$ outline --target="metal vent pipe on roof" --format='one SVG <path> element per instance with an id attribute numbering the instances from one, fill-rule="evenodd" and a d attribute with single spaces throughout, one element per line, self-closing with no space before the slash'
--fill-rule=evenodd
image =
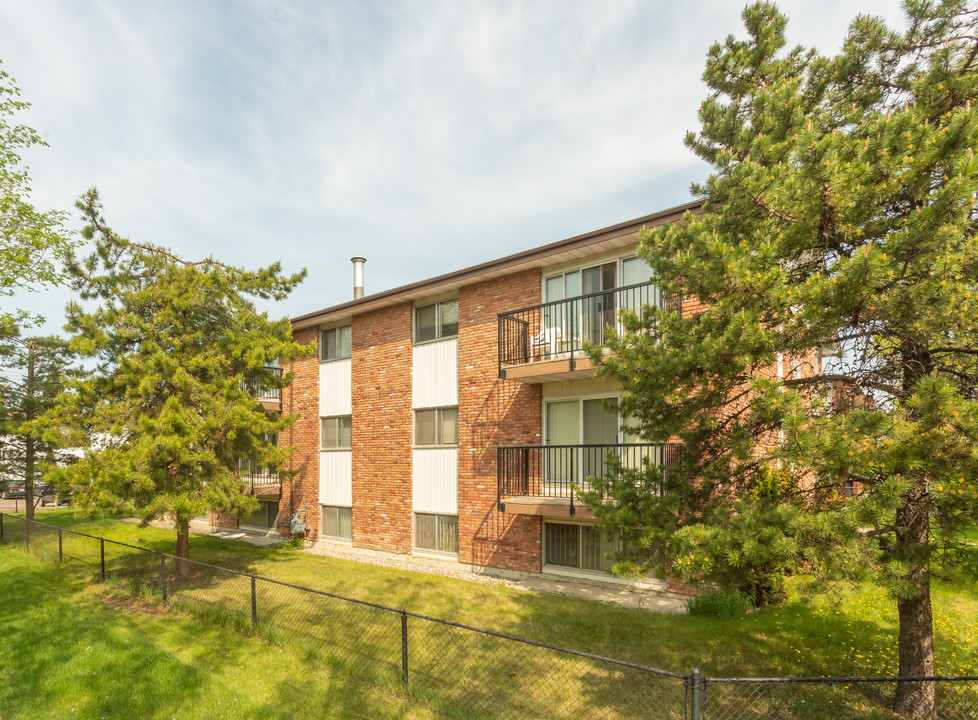
<path id="1" fill-rule="evenodd" d="M 364 291 L 363 268 L 366 261 L 364 257 L 357 256 L 350 258 L 354 266 L 354 300 L 364 297 Z"/>

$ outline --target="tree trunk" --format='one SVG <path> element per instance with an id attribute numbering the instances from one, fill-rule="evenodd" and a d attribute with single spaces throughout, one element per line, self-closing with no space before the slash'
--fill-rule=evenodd
<path id="1" fill-rule="evenodd" d="M 176 569 L 178 577 L 186 577 L 190 574 L 189 555 L 189 520 L 179 515 L 176 517 L 177 541 L 177 545 L 176 554 L 177 556 Z"/>
<path id="2" fill-rule="evenodd" d="M 25 494 L 26 516 L 28 520 L 33 521 L 35 516 L 34 497 L 34 481 L 35 449 L 33 436 L 27 435 L 25 445 Z M 35 420 L 34 389 L 34 366 L 35 348 L 33 340 L 27 342 L 28 354 L 27 381 L 26 389 L 27 393 L 25 404 L 25 420 L 30 421 Z"/>
<path id="3" fill-rule="evenodd" d="M 929 550 L 929 519 L 927 506 L 923 499 L 924 489 L 915 486 L 904 498 L 904 503 L 896 512 L 896 531 L 898 556 L 906 562 L 910 569 L 906 578 L 912 587 L 912 595 L 898 600 L 899 626 L 899 677 L 929 677 L 935 674 L 932 609 L 930 595 Z M 894 710 L 902 716 L 916 720 L 934 720 L 936 716 L 935 682 L 904 682 L 897 684 Z"/>

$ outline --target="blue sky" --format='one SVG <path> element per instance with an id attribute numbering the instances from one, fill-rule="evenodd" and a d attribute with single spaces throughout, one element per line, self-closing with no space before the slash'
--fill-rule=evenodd
<path id="1" fill-rule="evenodd" d="M 308 278 L 290 299 L 270 308 L 276 314 L 300 315 L 352 298 L 352 255 L 365 255 L 368 294 L 624 221 L 690 200 L 689 185 L 708 172 L 681 144 L 685 131 L 697 128 L 696 110 L 706 91 L 700 79 L 708 46 L 730 33 L 742 37 L 741 2 L 696 0 L 685 2 L 466 2 L 458 0 L 259 2 L 0 0 L 0 58 L 33 106 L 20 119 L 40 131 L 51 146 L 28 155 L 36 206 L 68 210 L 87 187 L 98 186 L 110 225 L 123 236 L 167 246 L 192 259 L 208 255 L 251 268 L 280 259 L 288 271 L 309 268 Z M 780 2 L 789 19 L 789 41 L 835 51 L 856 11 L 880 15 L 899 26 L 902 16 L 896 0 Z M 17 303 L 48 316 L 44 331 L 57 333 L 68 293 L 64 289 L 20 296 Z"/>

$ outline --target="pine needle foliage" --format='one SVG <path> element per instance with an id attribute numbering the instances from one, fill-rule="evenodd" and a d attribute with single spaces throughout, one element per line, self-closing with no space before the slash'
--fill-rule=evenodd
<path id="1" fill-rule="evenodd" d="M 50 491 L 49 487 L 40 487 L 47 467 L 65 464 L 74 460 L 74 454 L 45 440 L 35 422 L 43 413 L 54 406 L 69 374 L 78 375 L 79 369 L 73 365 L 77 359 L 62 337 L 21 337 L 19 328 L 15 326 L 6 329 L 0 328 L 0 451 L 0 481 L 14 479 L 23 480 L 25 491 L 25 508 L 28 519 L 33 519 L 38 490 Z"/>
<path id="2" fill-rule="evenodd" d="M 739 588 L 761 601 L 778 601 L 787 572 L 871 579 L 890 591 L 900 614 L 900 674 L 917 676 L 934 674 L 930 586 L 933 553 L 978 520 L 978 157 L 978 9 L 960 0 L 905 2 L 906 28 L 894 31 L 877 18 L 860 16 L 853 20 L 841 51 L 830 57 L 802 47 L 786 48 L 784 16 L 770 3 L 751 4 L 743 13 L 747 39 L 728 38 L 710 48 L 704 77 L 710 92 L 700 109 L 701 129 L 685 138 L 687 146 L 713 168 L 710 177 L 692 191 L 705 201 L 702 214 L 688 214 L 682 223 L 645 232 L 640 250 L 666 295 L 683 296 L 686 311 L 650 309 L 625 317 L 623 333 L 610 332 L 610 355 L 591 354 L 604 375 L 622 382 L 622 410 L 652 442 L 678 438 L 684 443 L 683 460 L 660 481 L 655 471 L 640 476 L 620 466 L 585 496 L 611 533 L 620 532 L 634 549 L 667 548 L 673 574 Z M 897 698 L 897 710 L 910 717 L 933 718 L 933 693 L 919 684 L 904 683 Z"/>
<path id="3" fill-rule="evenodd" d="M 305 271 L 283 276 L 279 262 L 252 272 L 211 259 L 184 261 L 168 249 L 122 239 L 106 224 L 97 192 L 93 188 L 77 203 L 88 223 L 82 234 L 95 243 L 92 255 L 69 262 L 72 287 L 85 305 L 73 301 L 68 307 L 66 329 L 72 333 L 71 347 L 95 366 L 91 376 L 68 384 L 55 409 L 45 417 L 46 427 L 63 445 L 88 448 L 83 460 L 59 472 L 61 484 L 71 485 L 76 501 L 85 506 L 136 513 L 144 522 L 167 515 L 177 521 L 177 555 L 187 557 L 187 526 L 190 519 L 212 509 L 243 515 L 257 508 L 255 499 L 244 494 L 238 467 L 242 457 L 284 475 L 290 451 L 277 446 L 274 437 L 294 422 L 295 416 L 265 410 L 247 387 L 259 385 L 284 388 L 291 382 L 291 374 L 269 375 L 265 366 L 307 356 L 313 349 L 293 342 L 289 319 L 274 320 L 256 310 L 252 298 L 282 300 L 304 277 Z"/>

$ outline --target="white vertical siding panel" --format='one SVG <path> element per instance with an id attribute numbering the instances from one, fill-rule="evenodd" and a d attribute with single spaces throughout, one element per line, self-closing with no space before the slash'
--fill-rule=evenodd
<path id="1" fill-rule="evenodd" d="M 413 450 L 413 508 L 415 512 L 423 512 L 447 514 L 458 514 L 458 452 L 456 448 L 425 448 Z"/>
<path id="2" fill-rule="evenodd" d="M 319 416 L 324 417 L 352 414 L 352 383 L 351 379 L 352 365 L 352 360 L 348 358 L 320 364 L 320 381 Z"/>
<path id="3" fill-rule="evenodd" d="M 320 504 L 348 507 L 352 507 L 352 451 L 330 451 L 320 453 L 320 477 L 319 500 Z"/>
<path id="4" fill-rule="evenodd" d="M 418 408 L 458 405 L 458 339 L 454 338 L 446 340 L 418 345 L 413 347 L 413 407 Z"/>

